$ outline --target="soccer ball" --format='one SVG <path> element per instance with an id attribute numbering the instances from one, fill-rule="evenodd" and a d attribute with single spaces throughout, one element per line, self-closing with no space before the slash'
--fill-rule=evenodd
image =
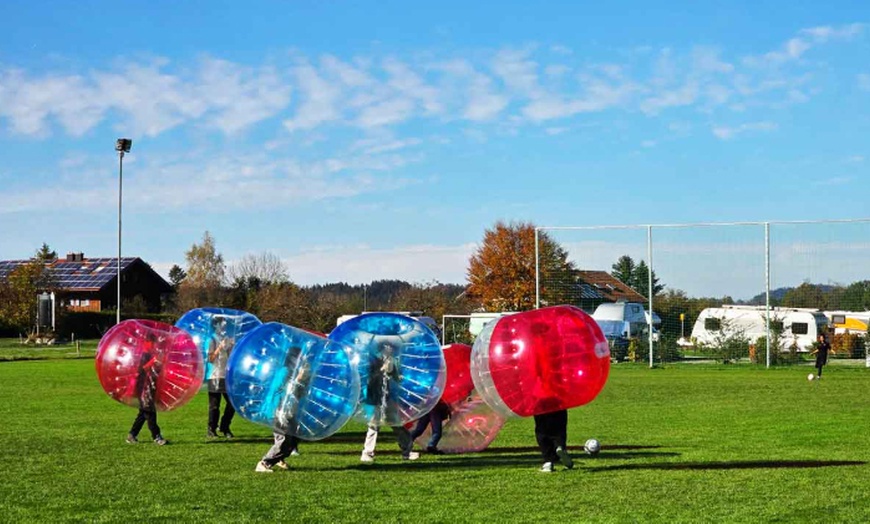
<path id="1" fill-rule="evenodd" d="M 597 455 L 600 450 L 600 444 L 598 440 L 594 439 L 590 439 L 585 442 L 584 446 L 584 450 L 587 454 L 592 455 Z"/>
<path id="2" fill-rule="evenodd" d="M 809 375 L 808 373 L 807 379 L 810 381 L 814 380 L 814 374 L 810 373 Z"/>

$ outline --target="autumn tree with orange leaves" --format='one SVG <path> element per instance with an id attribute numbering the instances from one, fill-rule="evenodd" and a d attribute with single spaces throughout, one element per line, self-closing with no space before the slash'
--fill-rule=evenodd
<path id="1" fill-rule="evenodd" d="M 499 220 L 492 229 L 487 229 L 482 242 L 469 260 L 467 295 L 486 311 L 521 311 L 534 309 L 536 296 L 535 259 L 535 226 L 530 223 L 512 223 L 508 225 Z M 541 282 L 571 279 L 574 266 L 567 260 L 568 254 L 561 246 L 541 230 L 538 234 L 539 245 Z M 559 297 L 554 297 L 559 303 Z"/>

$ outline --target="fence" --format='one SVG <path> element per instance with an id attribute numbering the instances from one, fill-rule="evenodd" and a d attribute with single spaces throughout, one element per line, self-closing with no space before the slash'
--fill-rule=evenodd
<path id="1" fill-rule="evenodd" d="M 630 324 L 610 337 L 613 348 L 653 366 L 656 360 L 666 360 L 678 353 L 688 355 L 701 349 L 714 352 L 725 361 L 744 356 L 766 366 L 798 357 L 810 350 L 815 330 L 834 329 L 833 315 L 839 314 L 834 346 L 861 358 L 868 319 L 863 320 L 865 333 L 861 333 L 861 319 L 870 308 L 870 218 L 845 220 L 676 224 L 609 226 L 536 227 L 535 234 L 536 307 L 572 302 L 592 314 L 597 305 L 618 300 L 641 301 L 646 311 L 656 312 L 642 321 L 640 338 Z M 576 271 L 559 270 L 541 256 L 548 241 L 557 242 L 566 252 Z M 611 278 L 616 273 L 630 288 Z M 855 321 L 847 327 L 844 317 Z"/>

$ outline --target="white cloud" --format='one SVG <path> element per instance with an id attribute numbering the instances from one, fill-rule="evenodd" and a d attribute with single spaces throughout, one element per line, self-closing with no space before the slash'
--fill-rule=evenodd
<path id="1" fill-rule="evenodd" d="M 845 160 L 846 163 L 862 163 L 865 161 L 865 157 L 862 155 L 854 155 L 847 157 Z"/>
<path id="2" fill-rule="evenodd" d="M 342 93 L 340 88 L 321 77 L 315 69 L 309 63 L 303 63 L 296 67 L 295 72 L 298 83 L 298 88 L 301 92 L 302 102 L 294 117 L 283 122 L 285 126 L 289 131 L 306 130 L 313 129 L 321 124 L 339 119 L 341 115 L 338 107 L 339 99 Z"/>
<path id="3" fill-rule="evenodd" d="M 508 88 L 517 93 L 528 97 L 535 98 L 542 95 L 542 91 L 538 83 L 537 63 L 529 59 L 531 51 L 503 50 L 496 54 L 492 66 L 493 70 L 502 80 Z"/>
<path id="4" fill-rule="evenodd" d="M 779 127 L 775 123 L 769 122 L 753 122 L 731 127 L 727 126 L 713 126 L 712 131 L 713 135 L 722 140 L 729 140 L 748 132 L 770 132 L 775 130 Z"/>

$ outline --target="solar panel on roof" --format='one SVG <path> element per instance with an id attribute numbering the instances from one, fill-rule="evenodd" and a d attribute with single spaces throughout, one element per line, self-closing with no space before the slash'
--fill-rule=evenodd
<path id="1" fill-rule="evenodd" d="M 101 288 L 115 278 L 117 274 L 117 258 L 110 258 L 102 257 L 75 262 L 59 260 L 50 265 L 48 269 L 51 277 L 60 289 L 86 289 Z M 16 268 L 31 262 L 30 260 L 9 260 L 0 262 L 0 278 L 6 278 L 8 274 Z M 134 257 L 121 257 L 121 271 L 129 267 L 137 259 Z"/>

